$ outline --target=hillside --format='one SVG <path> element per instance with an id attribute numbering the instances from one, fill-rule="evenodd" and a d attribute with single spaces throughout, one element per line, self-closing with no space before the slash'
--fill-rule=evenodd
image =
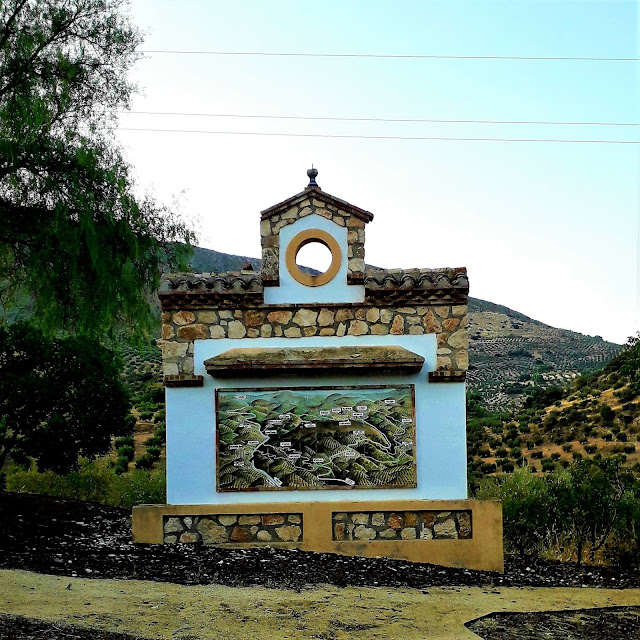
<path id="1" fill-rule="evenodd" d="M 640 471 L 640 454 L 638 450 L 640 439 L 640 342 L 634 341 L 600 371 L 580 376 L 563 386 L 537 390 L 526 401 L 524 407 L 512 414 L 489 413 L 477 403 L 478 398 L 471 395 L 468 404 L 468 449 L 471 483 L 486 474 L 512 471 L 519 466 L 526 466 L 535 471 L 552 471 L 566 468 L 572 460 L 594 457 L 622 456 L 625 465 Z"/>
<path id="2" fill-rule="evenodd" d="M 619 352 L 621 346 L 605 341 L 599 337 L 586 336 L 576 332 L 549 326 L 503 306 L 470 297 L 469 315 L 470 363 L 468 377 L 469 388 L 480 393 L 483 406 L 496 410 L 512 410 L 522 406 L 526 394 L 530 393 L 534 387 L 545 387 L 564 384 L 581 374 L 599 369 Z"/>
<path id="3" fill-rule="evenodd" d="M 496 410 L 516 409 L 523 404 L 525 396 L 535 386 L 544 387 L 566 383 L 583 373 L 599 369 L 620 350 L 620 346 L 603 340 L 567 330 L 551 327 L 501 305 L 470 297 L 469 310 L 470 363 L 468 378 L 469 388 L 480 393 L 483 406 Z M 196 247 L 191 260 L 191 268 L 197 272 L 216 272 L 239 269 L 248 262 L 258 271 L 261 260 Z"/>

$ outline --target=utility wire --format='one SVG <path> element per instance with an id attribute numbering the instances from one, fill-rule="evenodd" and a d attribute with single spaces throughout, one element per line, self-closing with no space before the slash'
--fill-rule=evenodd
<path id="1" fill-rule="evenodd" d="M 257 51 L 218 51 L 196 50 L 139 50 L 140 53 L 149 54 L 207 55 L 222 56 L 255 56 L 278 57 L 308 57 L 331 58 L 357 58 L 390 59 L 442 59 L 465 60 L 511 60 L 534 61 L 551 61 L 628 62 L 640 61 L 638 57 L 607 57 L 585 56 L 508 56 L 488 55 L 484 56 L 474 55 L 434 55 L 412 54 L 382 54 L 348 53 L 261 52 Z"/>
<path id="2" fill-rule="evenodd" d="M 297 120 L 328 121 L 369 122 L 426 123 L 488 124 L 548 125 L 613 126 L 640 126 L 640 122 L 613 122 L 561 121 L 509 121 L 503 120 L 445 119 L 407 118 L 348 117 L 297 116 L 272 115 L 227 114 L 217 113 L 177 112 L 137 111 L 120 111 L 121 114 L 200 117 L 242 118 L 251 119 L 274 119 Z"/>
<path id="3" fill-rule="evenodd" d="M 116 129 L 122 131 L 136 131 L 203 134 L 222 135 L 267 136 L 299 137 L 330 138 L 373 139 L 408 140 L 457 141 L 502 142 L 523 142 L 556 143 L 608 144 L 624 144 L 639 145 L 640 141 L 636 140 L 611 140 L 603 139 L 597 140 L 561 139 L 529 139 L 521 138 L 449 137 L 421 136 L 398 136 L 376 135 L 330 134 L 263 132 L 222 131 L 149 128 L 117 127 Z"/>

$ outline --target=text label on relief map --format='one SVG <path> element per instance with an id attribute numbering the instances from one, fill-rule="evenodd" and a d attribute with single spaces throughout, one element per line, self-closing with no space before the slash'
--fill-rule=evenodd
<path id="1" fill-rule="evenodd" d="M 404 385 L 395 387 L 371 386 L 356 387 L 218 390 L 216 394 L 217 442 L 217 491 L 384 488 L 411 488 L 416 487 L 414 385 Z"/>

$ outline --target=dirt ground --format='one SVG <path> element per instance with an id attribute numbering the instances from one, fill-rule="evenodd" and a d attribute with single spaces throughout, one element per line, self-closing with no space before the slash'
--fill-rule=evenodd
<path id="1" fill-rule="evenodd" d="M 147 581 L 97 580 L 44 575 L 14 570 L 2 570 L 0 574 L 0 612 L 59 623 L 76 625 L 148 638 L 239 640 L 248 638 L 348 640 L 401 638 L 406 640 L 478 638 L 463 624 L 492 612 L 558 610 L 632 605 L 640 606 L 640 590 L 519 588 L 441 587 L 425 590 L 394 588 L 370 588 L 315 586 L 300 590 L 266 588 L 258 586 L 240 588 L 221 585 L 187 586 Z"/>
<path id="2" fill-rule="evenodd" d="M 18 494 L 3 494 L 0 503 L 0 638 L 15 640 L 114 640 L 133 638 L 231 639 L 240 638 L 348 640 L 388 638 L 478 638 L 471 628 L 487 640 L 503 637 L 535 640 L 591 638 L 640 637 L 640 622 L 633 609 L 615 616 L 602 607 L 623 606 L 640 607 L 640 574 L 637 567 L 578 567 L 574 564 L 507 559 L 505 575 L 378 558 L 369 559 L 269 548 L 235 549 L 197 545 L 134 545 L 131 541 L 129 512 L 100 505 Z M 597 609 L 584 616 L 535 617 L 541 611 Z M 512 617 L 487 618 L 490 613 L 527 612 L 528 619 Z M 512 635 L 495 635 L 497 629 L 509 629 Z M 588 635 L 591 627 L 600 635 Z M 566 632 L 573 623 L 574 635 Z"/>

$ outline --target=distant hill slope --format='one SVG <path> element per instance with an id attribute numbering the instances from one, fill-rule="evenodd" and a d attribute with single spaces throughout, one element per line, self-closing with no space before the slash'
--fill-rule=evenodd
<path id="1" fill-rule="evenodd" d="M 599 369 L 618 353 L 621 347 L 597 337 L 586 336 L 576 332 L 551 327 L 500 305 L 470 298 L 469 309 L 470 363 L 468 377 L 469 386 L 481 394 L 483 404 L 488 407 L 503 410 L 516 408 L 522 404 L 523 394 L 531 386 L 545 387 L 564 384 L 581 374 Z"/>
<path id="2" fill-rule="evenodd" d="M 470 297 L 469 308 L 470 365 L 468 378 L 469 386 L 480 393 L 483 405 L 495 409 L 514 409 L 522 404 L 526 387 L 558 385 L 571 380 L 582 373 L 599 369 L 620 351 L 620 346 L 601 339 L 562 329 L 553 328 L 502 305 Z M 249 262 L 257 272 L 261 266 L 259 259 L 224 253 L 213 250 L 196 247 L 191 260 L 191 268 L 197 272 L 217 272 L 238 270 Z"/>
<path id="3" fill-rule="evenodd" d="M 239 271 L 248 263 L 252 265 L 255 271 L 259 270 L 261 261 L 260 259 L 225 253 L 199 247 L 194 247 L 193 253 L 189 261 L 192 271 L 198 273 L 208 273 L 212 272 L 219 273 L 227 271 Z"/>
<path id="4" fill-rule="evenodd" d="M 537 390 L 517 412 L 501 414 L 489 413 L 475 405 L 473 397 L 469 401 L 467 429 L 469 463 L 469 476 L 474 484 L 484 475 L 512 471 L 521 465 L 535 471 L 559 471 L 573 460 L 592 457 L 623 456 L 622 461 L 636 471 L 640 471 L 640 454 L 638 450 L 640 438 L 640 341 L 628 346 L 600 371 L 580 376 L 563 386 Z"/>

